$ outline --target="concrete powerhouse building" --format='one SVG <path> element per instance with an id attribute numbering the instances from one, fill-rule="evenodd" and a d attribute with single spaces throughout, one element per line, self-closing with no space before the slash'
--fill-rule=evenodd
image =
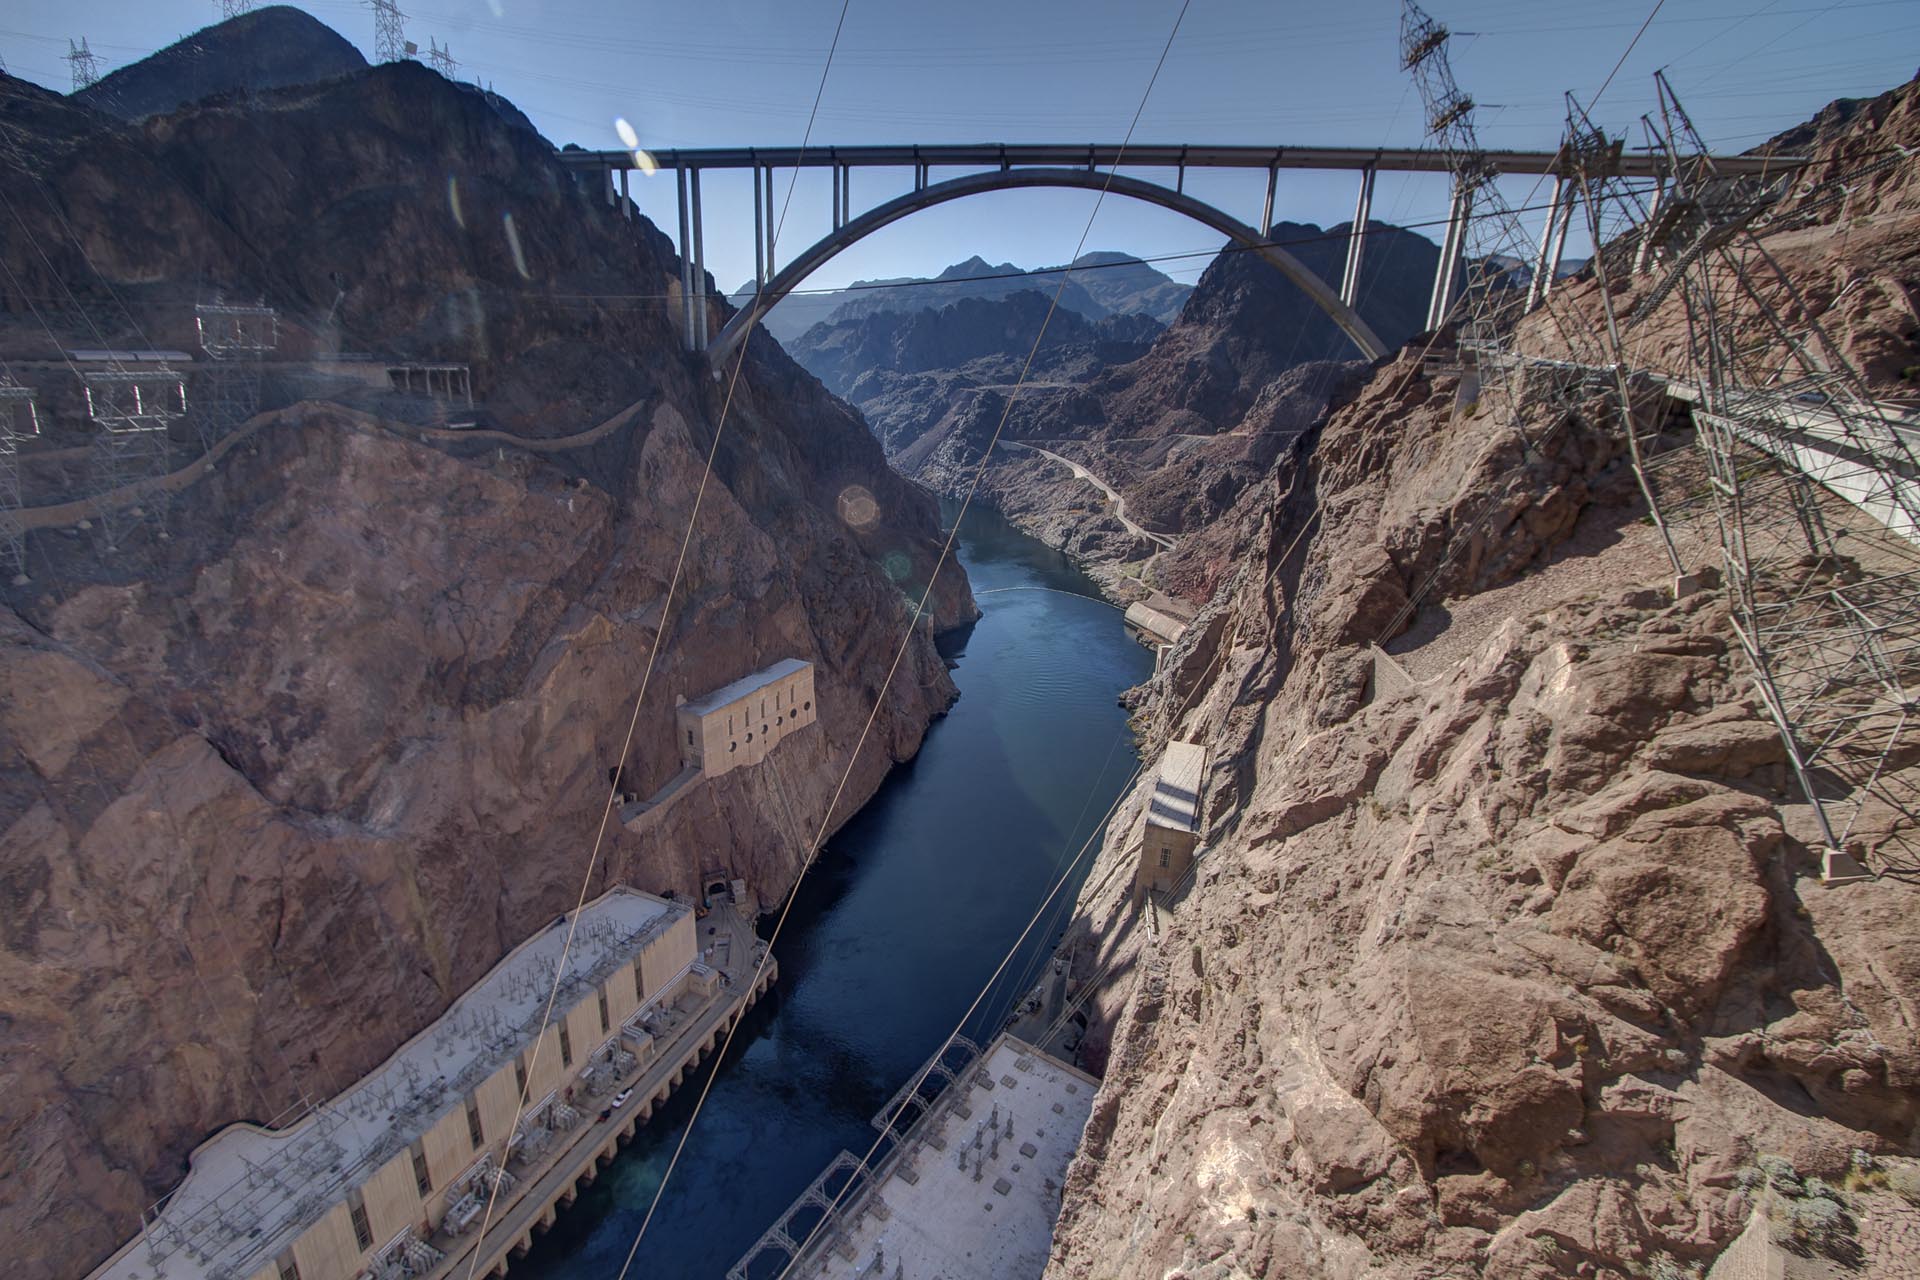
<path id="1" fill-rule="evenodd" d="M 569 947 L 566 916 L 523 943 L 373 1072 L 290 1127 L 274 1130 L 243 1122 L 221 1130 L 193 1152 L 187 1177 L 151 1212 L 141 1233 L 93 1273 L 94 1280 L 381 1280 L 500 1269 L 576 1190 L 671 1090 L 774 976 L 770 963 L 759 984 L 752 980 L 761 949 L 743 920 L 726 910 L 711 953 L 729 975 L 701 960 L 691 908 L 621 886 L 581 908 Z M 628 1086 L 643 1091 L 615 1113 L 610 1098 Z M 550 1022 L 544 1019 L 557 971 L 561 976 Z"/>
<path id="2" fill-rule="evenodd" d="M 1201 828 L 1203 778 L 1207 754 L 1205 745 L 1170 741 L 1163 752 L 1143 820 L 1134 896 L 1137 902 L 1151 893 L 1167 894 L 1182 880 L 1193 862 Z"/>
<path id="3" fill-rule="evenodd" d="M 790 657 L 678 707 L 676 718 L 683 764 L 713 778 L 741 765 L 759 764 L 786 735 L 815 722 L 813 664 Z"/>

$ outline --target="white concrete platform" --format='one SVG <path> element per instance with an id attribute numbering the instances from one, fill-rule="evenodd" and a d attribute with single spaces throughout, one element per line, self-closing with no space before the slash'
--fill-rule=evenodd
<path id="1" fill-rule="evenodd" d="M 953 1106 L 942 1105 L 915 1152 L 895 1165 L 873 1201 L 846 1226 L 851 1249 L 829 1248 L 804 1274 L 837 1280 L 890 1280 L 896 1274 L 950 1280 L 1038 1280 L 1047 1264 L 1066 1170 L 1081 1140 L 1097 1081 L 1008 1035 L 1001 1035 L 962 1080 L 965 1091 Z M 998 1150 L 987 1128 L 997 1113 Z"/>

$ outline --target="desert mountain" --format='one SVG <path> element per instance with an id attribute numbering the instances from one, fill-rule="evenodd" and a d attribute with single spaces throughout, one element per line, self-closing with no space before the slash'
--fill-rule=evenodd
<path id="1" fill-rule="evenodd" d="M 1096 251 L 1083 254 L 1073 263 L 1071 276 L 1063 267 L 1026 271 L 1010 263 L 992 264 L 975 255 L 929 278 L 906 277 L 858 281 L 848 289 L 816 294 L 789 295 L 764 320 L 765 327 L 790 349 L 813 324 L 850 320 L 884 313 L 943 308 L 962 299 L 995 299 L 1035 290 L 1052 297 L 1058 291 L 1061 307 L 1093 322 L 1114 315 L 1140 314 L 1170 323 L 1190 290 L 1148 264 L 1122 252 Z M 749 282 L 731 296 L 735 306 L 742 305 L 753 291 Z"/>
<path id="2" fill-rule="evenodd" d="M 409 62 L 210 99 L 132 124 L 13 79 L 0 79 L 0 115 L 19 150 L 20 219 L 0 244 L 13 287 L 0 297 L 0 357 L 40 392 L 46 436 L 23 456 L 30 575 L 0 601 L 0 982 L 7 989 L 0 1144 L 16 1155 L 0 1188 L 0 1235 L 14 1242 L 9 1269 L 31 1280 L 72 1280 L 128 1236 L 209 1131 L 341 1089 L 424 1024 L 505 952 L 576 901 L 613 777 L 644 797 L 680 771 L 673 706 L 776 660 L 803 657 L 818 669 L 819 724 L 760 767 L 709 780 L 649 829 L 611 827 L 593 881 L 690 892 L 706 865 L 727 865 L 773 900 L 791 883 L 816 824 L 845 820 L 954 693 L 930 639 L 915 637 L 837 810 L 826 810 L 938 550 L 934 502 L 890 471 L 865 425 L 763 335 L 754 337 L 722 436 L 720 390 L 685 358 L 674 307 L 586 309 L 580 294 L 664 295 L 679 274 L 669 241 L 643 219 L 625 220 L 481 94 Z M 190 421 L 174 424 L 169 486 L 86 502 L 93 427 L 61 349 L 103 345 L 196 349 L 192 306 L 218 292 L 276 307 L 280 323 L 257 414 L 203 458 Z M 385 368 L 412 361 L 469 368 L 476 406 L 388 391 Z M 933 600 L 942 627 L 972 615 L 963 577 L 949 567 Z M 708 456 L 714 465 L 678 591 L 668 585 Z M 100 519 L 138 506 L 148 518 L 108 546 Z M 880 517 L 850 526 L 837 500 L 866 492 Z M 176 55 L 120 81 L 153 86 Z M 642 681 L 646 692 L 630 751 L 621 746 Z M 306 23 L 269 9 L 253 25 Z"/>
<path id="3" fill-rule="evenodd" d="M 318 82 L 363 71 L 369 64 L 352 44 L 300 8 L 272 4 L 207 27 L 146 58 L 105 75 L 99 82 L 72 95 L 81 104 L 135 122 L 215 95 L 242 94 Z"/>

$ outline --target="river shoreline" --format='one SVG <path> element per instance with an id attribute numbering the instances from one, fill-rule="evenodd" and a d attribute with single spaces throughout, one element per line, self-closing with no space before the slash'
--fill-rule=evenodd
<path id="1" fill-rule="evenodd" d="M 708 1278 L 721 1275 L 838 1151 L 864 1151 L 875 1137 L 868 1120 L 957 1025 L 1079 848 L 1097 839 L 1102 817 L 1134 766 L 1132 733 L 1119 695 L 1151 674 L 1152 655 L 1127 637 L 1115 607 L 1065 555 L 1029 537 L 986 506 L 975 504 L 955 545 L 980 597 L 981 619 L 938 637 L 962 696 L 930 730 L 919 754 L 894 768 L 874 798 L 829 840 L 798 893 L 777 948 L 783 980 L 742 1023 L 634 1261 L 635 1274 Z M 705 1081 L 691 1081 L 515 1268 L 515 1274 L 566 1280 L 617 1275 Z M 963 1028 L 970 1034 L 995 1032 L 1040 974 L 1071 914 L 1082 876 L 1071 873 Z"/>

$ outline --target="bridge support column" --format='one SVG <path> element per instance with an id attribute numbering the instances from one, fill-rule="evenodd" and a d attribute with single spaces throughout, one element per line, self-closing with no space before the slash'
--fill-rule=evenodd
<path id="1" fill-rule="evenodd" d="M 1559 223 L 1553 233 L 1554 241 L 1550 256 L 1551 265 L 1548 274 L 1541 284 L 1541 301 L 1545 301 L 1553 292 L 1559 265 L 1563 261 L 1565 244 L 1575 207 L 1580 197 L 1580 190 L 1574 185 L 1569 183 L 1565 202 L 1559 212 Z"/>
<path id="2" fill-rule="evenodd" d="M 1446 321 L 1454 305 L 1467 224 L 1471 216 L 1472 192 L 1470 187 L 1461 184 L 1454 191 L 1447 228 L 1437 269 L 1426 326 L 1429 331 L 1440 328 Z"/>
<path id="3" fill-rule="evenodd" d="M 1376 173 L 1373 167 L 1362 169 L 1362 177 L 1349 239 L 1348 251 L 1340 292 L 1341 301 L 1351 307 L 1355 306 L 1358 293 L 1358 282 L 1367 234 Z"/>
<path id="4" fill-rule="evenodd" d="M 703 222 L 701 206 L 700 171 L 694 168 L 690 173 L 690 190 L 693 252 L 693 275 L 695 300 L 694 325 L 692 332 L 693 349 L 697 351 L 705 350 L 708 344 L 709 313 L 706 288 L 706 273 L 704 269 Z"/>
<path id="5" fill-rule="evenodd" d="M 623 217 L 630 221 L 634 212 L 630 197 L 630 170 L 620 169 L 620 199 Z"/>
<path id="6" fill-rule="evenodd" d="M 1652 254 L 1652 230 L 1663 209 L 1667 192 L 1666 176 L 1662 174 L 1658 179 L 1646 218 L 1642 226 L 1642 235 L 1636 249 L 1632 267 L 1633 274 L 1643 274 L 1650 265 Z"/>
<path id="7" fill-rule="evenodd" d="M 773 166 L 769 165 L 765 171 L 765 211 L 764 224 L 766 240 L 765 245 L 765 266 L 767 278 L 770 280 L 776 272 L 777 229 L 774 214 L 774 196 L 775 174 Z"/>
<path id="8" fill-rule="evenodd" d="M 691 266 L 692 253 L 690 232 L 688 171 L 682 168 L 676 170 L 678 213 L 678 250 L 680 259 L 681 315 L 683 331 L 683 346 L 688 350 L 694 350 L 694 332 L 692 296 L 693 290 Z"/>
<path id="9" fill-rule="evenodd" d="M 1257 229 L 1263 238 L 1270 236 L 1273 223 L 1279 165 L 1275 164 L 1269 167 L 1264 206 L 1260 223 Z"/>
<path id="10" fill-rule="evenodd" d="M 763 182 L 762 169 L 756 164 L 752 169 L 753 179 L 754 230 L 755 240 L 755 278 L 756 294 L 767 279 L 765 256 L 766 245 L 763 200 Z"/>
<path id="11" fill-rule="evenodd" d="M 1556 179 L 1550 202 L 1547 219 L 1543 229 L 1526 302 L 1526 309 L 1530 311 L 1546 298 L 1552 280 L 1557 271 L 1559 260 L 1554 248 L 1562 216 L 1571 198 L 1571 182 L 1565 179 Z"/>

